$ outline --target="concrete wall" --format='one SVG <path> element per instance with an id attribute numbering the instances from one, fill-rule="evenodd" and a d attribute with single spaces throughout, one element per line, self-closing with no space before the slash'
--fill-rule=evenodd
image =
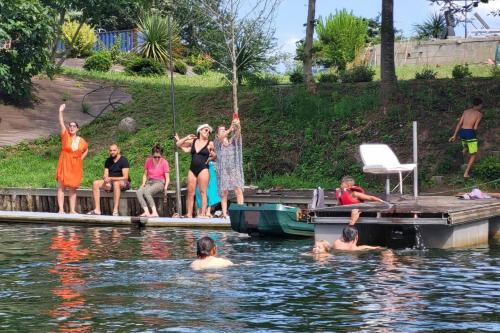
<path id="1" fill-rule="evenodd" d="M 496 47 L 500 44 L 500 37 L 496 37 L 459 39 L 454 39 L 425 41 L 411 40 L 395 43 L 395 60 L 396 66 L 405 65 L 433 65 L 456 64 L 467 63 L 471 64 L 484 63 L 489 59 L 495 60 Z M 368 64 L 375 66 L 380 66 L 380 45 L 376 45 L 365 50 L 365 59 Z"/>

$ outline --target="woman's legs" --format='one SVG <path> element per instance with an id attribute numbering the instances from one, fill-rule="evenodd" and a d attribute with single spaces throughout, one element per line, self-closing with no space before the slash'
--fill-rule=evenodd
<path id="1" fill-rule="evenodd" d="M 59 209 L 58 213 L 62 213 L 61 214 L 65 213 L 64 208 L 64 190 L 65 188 L 63 184 L 61 183 L 60 182 L 58 187 L 57 194 L 57 200 Z"/>
<path id="2" fill-rule="evenodd" d="M 145 191 L 145 187 L 142 187 L 142 186 L 137 190 L 136 195 L 138 200 L 144 212 L 139 216 L 150 216 L 150 214 L 148 206 L 145 199 L 144 200 Z"/>
<path id="3" fill-rule="evenodd" d="M 193 210 L 194 200 L 195 190 L 197 179 L 196 177 L 191 170 L 188 173 L 188 178 L 187 193 L 186 204 L 187 212 L 186 216 L 188 217 L 192 217 L 193 215 Z"/>
<path id="4" fill-rule="evenodd" d="M 234 191 L 236 196 L 237 202 L 237 204 L 244 204 L 244 200 L 243 189 L 238 187 L 237 189 L 236 187 Z"/>
<path id="5" fill-rule="evenodd" d="M 162 182 L 154 182 L 147 185 L 146 186 L 145 191 L 144 191 L 147 202 L 151 208 L 151 216 L 155 217 L 159 216 L 156 208 L 155 203 L 153 196 L 153 195 L 162 191 L 164 187 L 164 183 Z"/>
<path id="6" fill-rule="evenodd" d="M 222 216 L 225 217 L 227 217 L 227 205 L 228 191 L 226 190 L 224 191 L 223 192 L 221 198 Z"/>
<path id="7" fill-rule="evenodd" d="M 199 189 L 201 197 L 201 211 L 200 215 L 202 216 L 206 216 L 207 202 L 207 190 L 209 179 L 209 170 L 207 169 L 203 169 L 198 175 L 197 181 L 199 186 Z"/>
<path id="8" fill-rule="evenodd" d="M 76 192 L 77 188 L 69 188 L 69 206 L 70 210 L 69 213 L 72 214 L 76 214 L 76 198 L 77 200 Z"/>

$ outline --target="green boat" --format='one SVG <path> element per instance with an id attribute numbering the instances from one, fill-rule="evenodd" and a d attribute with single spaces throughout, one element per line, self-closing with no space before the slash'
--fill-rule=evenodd
<path id="1" fill-rule="evenodd" d="M 287 206 L 280 204 L 266 204 L 259 206 L 252 206 L 232 204 L 229 210 L 232 230 L 242 233 L 246 233 L 250 235 L 273 236 L 282 236 L 295 237 L 299 236 L 306 237 L 310 237 L 314 236 L 314 225 L 308 222 L 306 218 L 301 216 L 301 210 L 296 207 Z"/>

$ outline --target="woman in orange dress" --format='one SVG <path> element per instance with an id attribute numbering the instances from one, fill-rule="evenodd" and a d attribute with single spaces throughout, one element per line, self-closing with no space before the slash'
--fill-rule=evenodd
<path id="1" fill-rule="evenodd" d="M 83 178 L 83 162 L 88 152 L 88 146 L 86 141 L 77 135 L 79 128 L 77 122 L 70 122 L 67 129 L 64 122 L 63 112 L 66 104 L 62 104 L 59 109 L 59 120 L 61 131 L 61 138 L 62 148 L 58 163 L 56 175 L 56 179 L 59 185 L 57 195 L 59 209 L 59 213 L 64 213 L 64 190 L 68 188 L 69 194 L 69 203 L 70 209 L 69 213 L 76 214 L 76 190 L 80 185 Z"/>

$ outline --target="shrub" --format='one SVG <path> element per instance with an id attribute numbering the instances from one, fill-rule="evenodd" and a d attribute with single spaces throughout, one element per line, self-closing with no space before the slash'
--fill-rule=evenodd
<path id="1" fill-rule="evenodd" d="M 365 65 L 361 65 L 359 66 L 354 66 L 353 68 L 346 70 L 340 72 L 340 78 L 342 82 L 350 82 L 348 83 L 357 82 L 369 82 L 373 81 L 373 78 L 375 74 L 375 70 L 369 66 Z"/>
<path id="2" fill-rule="evenodd" d="M 304 82 L 303 66 L 296 66 L 289 75 L 289 79 L 292 84 L 300 84 Z"/>
<path id="3" fill-rule="evenodd" d="M 334 83 L 338 82 L 339 78 L 340 77 L 336 74 L 332 73 L 324 73 L 319 76 L 318 81 L 322 83 Z"/>
<path id="4" fill-rule="evenodd" d="M 83 24 L 78 34 L 73 43 L 71 43 L 80 23 L 76 21 L 68 21 L 63 24 L 62 31 L 62 37 L 64 45 L 66 49 L 70 49 L 70 56 L 84 57 L 90 55 L 93 47 L 96 42 L 96 36 L 94 30 L 91 26 L 87 24 Z"/>
<path id="5" fill-rule="evenodd" d="M 175 61 L 174 70 L 179 73 L 185 75 L 187 72 L 187 64 L 184 62 L 180 60 L 176 60 L 178 61 Z"/>
<path id="6" fill-rule="evenodd" d="M 472 171 L 477 175 L 478 178 L 486 180 L 492 180 L 500 178 L 500 157 L 491 156 L 480 160 L 476 165 Z"/>
<path id="7" fill-rule="evenodd" d="M 193 65 L 193 72 L 196 74 L 201 75 L 205 74 L 208 70 L 208 68 L 204 66 L 199 65 L 195 65 L 194 67 Z"/>
<path id="8" fill-rule="evenodd" d="M 248 74 L 244 77 L 247 84 L 252 87 L 267 86 L 278 85 L 279 83 L 279 76 L 271 74 L 272 73 L 258 73 L 256 74 Z"/>
<path id="9" fill-rule="evenodd" d="M 91 56 L 87 58 L 83 67 L 85 69 L 91 71 L 100 71 L 105 72 L 109 71 L 112 66 L 112 60 L 111 55 L 110 53 L 106 51 L 101 51 L 103 52 L 98 52 Z"/>
<path id="10" fill-rule="evenodd" d="M 415 79 L 423 80 L 427 80 L 436 79 L 437 74 L 438 73 L 429 68 L 426 68 L 421 71 L 422 72 L 417 72 L 415 75 Z"/>
<path id="11" fill-rule="evenodd" d="M 212 68 L 214 62 L 210 55 L 208 54 L 198 54 L 196 55 L 192 55 L 186 60 L 188 60 L 188 64 L 192 66 L 201 66 L 207 68 L 207 70 Z"/>
<path id="12" fill-rule="evenodd" d="M 141 59 L 143 58 L 136 53 L 134 52 L 121 52 L 117 55 L 116 59 L 116 63 L 120 64 L 126 67 L 128 67 L 130 64 L 139 59 Z"/>
<path id="13" fill-rule="evenodd" d="M 500 78 L 500 65 L 493 64 L 490 69 L 490 73 L 493 78 Z"/>
<path id="14" fill-rule="evenodd" d="M 468 64 L 464 64 L 466 65 L 455 65 L 453 68 L 452 73 L 452 77 L 455 79 L 460 79 L 472 77 L 472 74 L 469 69 Z"/>
<path id="15" fill-rule="evenodd" d="M 165 73 L 165 69 L 161 63 L 151 58 L 138 58 L 131 63 L 127 66 L 126 71 L 131 74 L 135 74 L 143 76 L 156 75 L 161 75 Z"/>

